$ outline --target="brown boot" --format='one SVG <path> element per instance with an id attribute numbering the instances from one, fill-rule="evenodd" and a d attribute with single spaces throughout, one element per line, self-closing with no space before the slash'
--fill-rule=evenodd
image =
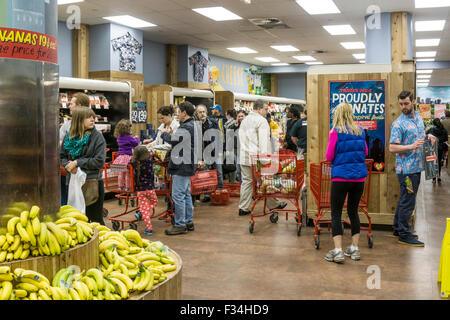
<path id="1" fill-rule="evenodd" d="M 188 232 L 186 228 L 187 227 L 177 227 L 173 226 L 169 229 L 166 229 L 165 231 L 166 235 L 173 235 L 186 234 Z"/>

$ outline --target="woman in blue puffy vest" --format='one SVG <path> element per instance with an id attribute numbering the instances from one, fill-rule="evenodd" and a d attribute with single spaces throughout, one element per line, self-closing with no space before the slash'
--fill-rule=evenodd
<path id="1" fill-rule="evenodd" d="M 360 260 L 360 252 L 358 246 L 360 234 L 360 224 L 358 212 L 358 205 L 364 189 L 364 183 L 368 173 L 364 158 L 368 155 L 368 148 L 366 143 L 364 130 L 356 125 L 353 119 L 353 111 L 351 106 L 346 103 L 341 103 L 336 107 L 333 123 L 333 127 L 331 131 L 326 156 L 327 161 L 332 162 L 331 178 L 332 176 L 331 195 L 331 200 L 332 232 L 335 249 L 326 254 L 325 259 L 330 262 L 343 263 L 347 255 L 353 260 Z M 343 252 L 342 247 L 342 238 L 343 232 L 341 219 L 343 206 L 348 195 L 347 209 L 351 224 L 352 240 L 352 245 L 348 246 Z"/>

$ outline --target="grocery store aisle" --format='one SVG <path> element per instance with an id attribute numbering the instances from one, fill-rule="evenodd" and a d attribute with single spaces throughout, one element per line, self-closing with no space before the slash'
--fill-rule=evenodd
<path id="1" fill-rule="evenodd" d="M 444 172 L 442 182 L 439 186 L 423 180 L 417 205 L 416 231 L 425 243 L 425 248 L 416 248 L 398 244 L 389 231 L 374 230 L 374 247 L 369 250 L 366 239 L 366 232 L 362 231 L 361 252 L 361 260 L 357 262 L 347 259 L 344 265 L 338 265 L 324 260 L 325 253 L 332 248 L 331 234 L 325 231 L 321 234 L 321 250 L 314 249 L 312 227 L 303 228 L 301 237 L 297 237 L 293 214 L 287 222 L 282 214 L 277 224 L 271 224 L 269 217 L 257 218 L 254 233 L 250 234 L 248 230 L 249 217 L 240 217 L 237 213 L 238 198 L 233 198 L 227 207 L 218 207 L 196 202 L 194 215 L 195 231 L 185 235 L 173 236 L 165 236 L 164 231 L 170 224 L 156 219 L 153 222 L 153 236 L 147 238 L 154 241 L 159 240 L 166 244 L 180 255 L 183 261 L 183 299 L 388 299 L 439 299 L 439 288 L 436 282 L 439 262 L 441 244 L 445 229 L 445 218 L 450 217 L 450 208 L 447 204 L 450 192 L 450 176 Z M 372 274 L 367 272 L 369 266 L 379 266 L 381 289 L 368 289 L 367 280 Z M 111 214 L 119 213 L 120 208 L 113 199 L 105 203 Z M 344 229 L 344 247 L 350 243 L 350 229 Z M 159 210 L 165 206 L 164 199 L 160 198 Z M 138 230 L 142 232 L 145 224 L 139 221 Z M 107 225 L 111 226 L 110 221 L 106 220 Z"/>

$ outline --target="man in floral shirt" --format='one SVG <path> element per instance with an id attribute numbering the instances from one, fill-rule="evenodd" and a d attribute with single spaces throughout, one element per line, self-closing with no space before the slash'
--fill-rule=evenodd
<path id="1" fill-rule="evenodd" d="M 418 240 L 412 233 L 409 226 L 410 217 L 415 207 L 416 197 L 420 182 L 421 172 L 424 171 L 423 153 L 423 145 L 425 137 L 424 123 L 418 112 L 414 111 L 414 98 L 412 93 L 408 91 L 403 91 L 398 95 L 399 104 L 403 114 L 395 120 L 391 127 L 391 131 L 389 151 L 396 154 L 396 171 L 400 185 L 400 196 L 395 215 L 393 227 L 394 231 L 394 235 L 399 237 L 399 243 L 419 247 L 423 247 L 424 243 Z M 434 145 L 436 140 L 435 136 L 427 135 Z"/>

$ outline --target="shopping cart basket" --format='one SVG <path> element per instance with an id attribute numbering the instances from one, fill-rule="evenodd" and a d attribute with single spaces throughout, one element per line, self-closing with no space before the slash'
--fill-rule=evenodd
<path id="1" fill-rule="evenodd" d="M 196 171 L 195 175 L 191 177 L 191 195 L 209 194 L 215 191 L 217 187 L 218 183 L 217 174 L 217 170 L 203 170 L 201 171 Z"/>
<path id="2" fill-rule="evenodd" d="M 320 164 L 316 163 L 310 163 L 310 186 L 318 211 L 317 216 L 314 220 L 315 231 L 314 240 L 315 248 L 319 250 L 320 243 L 319 236 L 322 229 L 320 227 L 320 223 L 327 223 L 329 232 L 331 228 L 331 219 L 322 219 L 323 215 L 327 212 L 331 211 L 330 195 L 331 195 L 331 162 L 322 161 Z M 364 212 L 368 220 L 368 227 L 361 227 L 361 230 L 368 230 L 367 236 L 369 248 L 373 248 L 373 239 L 371 219 L 367 210 L 369 203 L 370 189 L 370 185 L 373 161 L 372 159 L 366 159 L 366 165 L 368 170 L 368 174 L 364 186 L 364 190 L 359 204 L 358 209 Z M 342 223 L 350 225 L 349 221 L 342 219 Z M 344 204 L 345 209 L 347 205 L 347 198 Z"/>
<path id="3" fill-rule="evenodd" d="M 277 224 L 279 212 L 285 212 L 287 221 L 289 212 L 296 213 L 295 218 L 297 225 L 297 235 L 301 236 L 302 220 L 302 211 L 299 202 L 300 193 L 304 184 L 304 160 L 298 160 L 295 153 L 286 152 L 281 154 L 255 155 L 251 156 L 251 163 L 253 183 L 253 194 L 255 199 L 251 210 L 251 214 L 249 232 L 253 234 L 255 223 L 254 218 L 264 216 L 270 214 L 270 221 Z M 267 198 L 286 199 L 293 203 L 296 209 L 284 209 L 266 210 Z M 256 205 L 260 200 L 264 200 L 264 208 L 262 214 L 254 214 L 254 209 Z"/>
<path id="4" fill-rule="evenodd" d="M 228 189 L 231 198 L 232 197 L 240 197 L 240 193 L 241 183 L 239 182 L 233 182 L 235 183 L 229 182 L 225 182 L 223 183 L 224 189 Z"/>

